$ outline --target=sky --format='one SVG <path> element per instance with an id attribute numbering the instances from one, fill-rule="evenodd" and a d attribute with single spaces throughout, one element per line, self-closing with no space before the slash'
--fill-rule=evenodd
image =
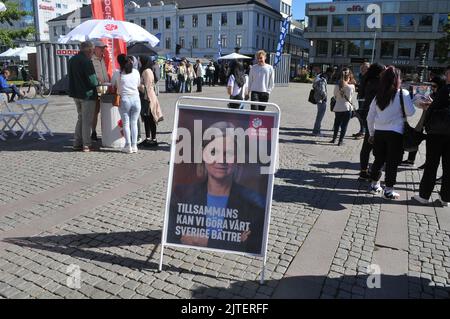
<path id="1" fill-rule="evenodd" d="M 296 19 L 304 19 L 305 15 L 305 3 L 310 3 L 325 2 L 329 2 L 332 0 L 293 0 L 293 17 Z"/>

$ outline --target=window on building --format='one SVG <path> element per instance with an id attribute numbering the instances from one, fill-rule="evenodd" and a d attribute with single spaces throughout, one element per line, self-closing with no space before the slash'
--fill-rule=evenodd
<path id="1" fill-rule="evenodd" d="M 441 14 L 439 15 L 438 26 L 438 31 L 443 31 L 445 25 L 448 23 L 449 19 L 447 14 Z"/>
<path id="2" fill-rule="evenodd" d="M 431 27 L 433 22 L 433 15 L 421 15 L 419 19 L 419 26 L 422 27 Z"/>
<path id="3" fill-rule="evenodd" d="M 206 48 L 212 48 L 212 36 L 210 35 L 208 35 L 206 39 Z"/>
<path id="4" fill-rule="evenodd" d="M 237 35 L 236 38 L 236 46 L 238 47 L 242 47 L 242 42 L 243 38 L 242 35 Z"/>
<path id="5" fill-rule="evenodd" d="M 185 38 L 183 37 L 179 37 L 179 41 L 178 44 L 182 47 L 180 48 L 185 48 Z"/>
<path id="6" fill-rule="evenodd" d="M 192 26 L 193 28 L 197 28 L 198 26 L 198 15 L 196 14 L 195 13 L 192 17 Z"/>
<path id="7" fill-rule="evenodd" d="M 185 21 L 184 16 L 179 16 L 179 28 L 181 29 L 185 27 Z"/>
<path id="8" fill-rule="evenodd" d="M 273 39 L 272 46 L 272 50 L 275 51 L 276 49 L 275 43 L 275 39 Z"/>
<path id="9" fill-rule="evenodd" d="M 360 15 L 349 15 L 348 18 L 348 30 L 353 31 L 359 31 L 361 28 L 361 23 L 362 19 Z"/>
<path id="10" fill-rule="evenodd" d="M 241 12 L 237 12 L 236 15 L 236 25 L 242 25 L 243 23 L 243 13 Z"/>
<path id="11" fill-rule="evenodd" d="M 351 56 L 360 56 L 361 48 L 361 40 L 350 40 L 348 43 L 348 55 Z"/>
<path id="12" fill-rule="evenodd" d="M 263 15 L 262 23 L 262 27 L 265 28 L 266 17 Z"/>
<path id="13" fill-rule="evenodd" d="M 394 53 L 394 45 L 395 45 L 394 41 L 382 41 L 381 44 L 381 49 L 380 54 L 381 58 L 389 58 L 393 57 Z"/>
<path id="14" fill-rule="evenodd" d="M 158 20 L 157 18 L 153 18 L 153 29 L 156 30 L 159 28 L 158 24 Z"/>
<path id="15" fill-rule="evenodd" d="M 259 49 L 260 48 L 259 45 L 259 37 L 257 34 L 256 39 L 256 48 Z"/>
<path id="16" fill-rule="evenodd" d="M 407 43 L 399 41 L 398 53 L 398 57 L 401 58 L 407 58 L 409 59 L 411 55 L 411 44 L 406 42 Z"/>
<path id="17" fill-rule="evenodd" d="M 332 52 L 333 56 L 343 56 L 344 54 L 344 42 L 341 40 L 336 40 L 332 41 L 332 48 L 333 48 Z"/>
<path id="18" fill-rule="evenodd" d="M 66 30 L 65 26 L 62 26 L 62 35 L 65 35 L 66 34 Z"/>
<path id="19" fill-rule="evenodd" d="M 206 25 L 209 27 L 213 26 L 212 25 L 212 20 L 213 22 L 212 15 L 213 14 L 207 14 L 206 19 Z"/>
<path id="20" fill-rule="evenodd" d="M 395 28 L 396 26 L 396 16 L 392 14 L 384 14 L 382 20 L 382 27 L 385 28 Z"/>
<path id="21" fill-rule="evenodd" d="M 197 36 L 193 36 L 192 39 L 192 48 L 198 48 L 198 38 Z"/>
<path id="22" fill-rule="evenodd" d="M 60 3 L 56 3 L 56 8 L 61 8 L 61 4 Z"/>
<path id="23" fill-rule="evenodd" d="M 221 25 L 223 26 L 227 26 L 227 13 L 222 13 L 221 16 Z"/>
<path id="24" fill-rule="evenodd" d="M 171 27 L 171 19 L 170 17 L 166 17 L 165 19 L 165 23 L 166 29 L 170 29 Z"/>
<path id="25" fill-rule="evenodd" d="M 146 19 L 141 19 L 141 27 L 145 29 L 146 27 Z"/>
<path id="26" fill-rule="evenodd" d="M 165 41 L 165 49 L 169 49 L 170 51 L 171 47 L 171 38 L 169 37 L 167 37 Z"/>
<path id="27" fill-rule="evenodd" d="M 414 25 L 414 16 L 409 14 L 404 14 L 400 16 L 400 27 L 404 29 L 412 29 Z"/>
<path id="28" fill-rule="evenodd" d="M 418 42 L 417 44 L 416 42 L 415 54 L 415 58 L 419 58 L 420 59 L 422 55 L 422 53 L 426 53 L 428 57 L 429 51 L 429 43 L 423 42 Z"/>
<path id="29" fill-rule="evenodd" d="M 327 27 L 328 23 L 328 16 L 317 16 L 317 21 L 316 26 L 319 27 Z"/>
<path id="30" fill-rule="evenodd" d="M 263 35 L 261 45 L 261 49 L 265 49 L 265 46 L 264 48 L 265 44 L 265 39 Z"/>
<path id="31" fill-rule="evenodd" d="M 328 41 L 326 40 L 317 40 L 316 46 L 317 50 L 317 55 L 322 56 L 326 56 L 328 53 Z"/>
<path id="32" fill-rule="evenodd" d="M 363 51 L 363 55 L 366 56 L 372 56 L 373 50 L 373 40 L 364 40 L 363 47 L 364 45 Z"/>
<path id="33" fill-rule="evenodd" d="M 55 37 L 58 36 L 57 29 L 56 25 L 54 28 L 53 26 L 53 31 L 55 32 L 53 32 Z"/>
<path id="34" fill-rule="evenodd" d="M 259 28 L 260 22 L 260 15 L 258 12 L 257 17 L 257 25 Z"/>
<path id="35" fill-rule="evenodd" d="M 334 15 L 332 18 L 332 26 L 335 27 L 343 27 L 344 25 L 344 15 Z"/>
<path id="36" fill-rule="evenodd" d="M 222 35 L 221 38 L 221 46 L 222 48 L 226 48 L 227 46 L 227 37 L 226 35 Z"/>

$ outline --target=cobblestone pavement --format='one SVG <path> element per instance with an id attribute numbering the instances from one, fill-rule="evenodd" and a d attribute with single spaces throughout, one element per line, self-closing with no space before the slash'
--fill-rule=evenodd
<path id="1" fill-rule="evenodd" d="M 165 201 L 173 112 L 177 94 L 161 94 L 160 99 L 166 119 L 158 126 L 160 147 L 129 155 L 110 150 L 88 153 L 73 152 L 71 148 L 76 112 L 71 100 L 63 96 L 53 96 L 44 118 L 56 135 L 40 142 L 34 135 L 21 141 L 11 135 L 6 142 L 0 141 L 0 281 L 0 298 L 271 298 L 281 296 L 293 298 L 374 298 L 381 297 L 448 298 L 450 283 L 450 210 L 441 208 L 417 206 L 409 200 L 418 186 L 422 172 L 412 168 L 402 169 L 398 176 L 401 200 L 394 203 L 366 193 L 367 184 L 357 179 L 360 141 L 347 139 L 345 146 L 329 145 L 330 131 L 325 129 L 326 136 L 318 138 L 311 135 L 310 130 L 315 114 L 315 107 L 306 101 L 310 85 L 291 84 L 289 88 L 277 88 L 271 99 L 282 108 L 280 135 L 280 169 L 276 175 L 268 249 L 265 285 L 259 285 L 262 259 L 234 255 L 169 248 L 165 249 L 164 272 L 157 273 Z M 373 264 L 378 265 L 381 272 L 381 288 L 368 288 L 368 267 Z M 224 87 L 206 88 L 202 96 L 225 97 Z M 81 276 L 79 288 L 73 287 L 70 275 L 79 269 Z M 327 112 L 323 128 L 331 129 L 333 115 Z M 357 132 L 357 123 L 352 119 L 348 134 Z M 289 285 L 299 279 L 306 279 L 305 285 Z M 420 153 L 416 164 L 422 164 L 424 153 Z"/>

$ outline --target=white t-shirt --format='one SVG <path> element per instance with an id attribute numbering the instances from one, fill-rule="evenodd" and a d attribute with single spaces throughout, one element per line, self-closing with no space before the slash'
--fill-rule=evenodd
<path id="1" fill-rule="evenodd" d="M 117 71 L 113 74 L 112 81 L 113 85 L 118 88 L 120 96 L 139 96 L 138 88 L 141 84 L 141 80 L 139 72 L 134 68 L 131 73 L 127 74 Z"/>
<path id="2" fill-rule="evenodd" d="M 230 87 L 231 87 L 232 96 L 236 96 L 240 94 L 241 90 L 243 90 L 242 93 L 242 97 L 245 98 L 245 93 L 247 92 L 249 79 L 247 75 L 245 75 L 245 82 L 241 89 L 236 83 L 234 75 L 230 75 L 227 86 Z"/>
<path id="3" fill-rule="evenodd" d="M 383 110 L 378 107 L 376 97 L 372 101 L 367 119 L 370 136 L 374 136 L 375 130 L 386 131 L 392 131 L 403 134 L 404 128 L 404 124 L 402 108 L 400 100 L 400 94 L 402 94 L 404 102 L 406 116 L 413 116 L 415 112 L 415 108 L 412 102 L 408 91 L 403 89 L 397 92 L 395 97 L 387 107 Z"/>

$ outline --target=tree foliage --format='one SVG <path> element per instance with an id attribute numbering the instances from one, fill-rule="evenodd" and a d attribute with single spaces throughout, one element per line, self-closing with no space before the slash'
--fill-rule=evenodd
<path id="1" fill-rule="evenodd" d="M 0 24 L 5 24 L 13 27 L 15 21 L 18 21 L 25 16 L 33 14 L 19 9 L 18 4 L 10 1 L 2 1 L 6 6 L 7 10 L 3 12 L 0 12 Z M 5 45 L 9 47 L 14 47 L 14 41 L 18 39 L 24 39 L 35 32 L 35 28 L 31 27 L 20 29 L 0 29 L 0 45 Z"/>

